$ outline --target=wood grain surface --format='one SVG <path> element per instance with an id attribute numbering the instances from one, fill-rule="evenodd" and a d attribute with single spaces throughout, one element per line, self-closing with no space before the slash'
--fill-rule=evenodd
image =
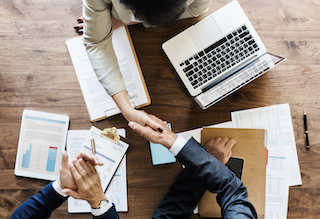
<path id="1" fill-rule="evenodd" d="M 277 54 L 287 57 L 286 61 L 241 90 L 203 112 L 187 93 L 161 49 L 162 42 L 229 2 L 225 0 L 213 0 L 209 11 L 200 17 L 176 22 L 164 27 L 146 29 L 141 25 L 130 26 L 130 31 L 152 101 L 151 105 L 142 109 L 172 123 L 174 131 L 178 132 L 202 126 L 230 120 L 231 111 L 284 103 L 289 103 L 291 111 L 303 185 L 290 188 L 288 218 L 317 218 L 320 212 L 320 134 L 320 90 L 320 0 L 238 0 L 243 8 L 268 50 Z M 0 6 L 0 218 L 8 218 L 19 205 L 49 182 L 18 177 L 13 174 L 22 112 L 25 109 L 29 109 L 69 115 L 70 119 L 70 130 L 89 129 L 91 124 L 65 42 L 68 39 L 77 35 L 73 28 L 77 18 L 82 14 L 82 0 L 1 0 Z M 180 164 L 156 167 L 152 166 L 148 142 L 128 128 L 127 123 L 121 114 L 99 122 L 99 126 L 108 127 L 114 126 L 126 128 L 128 137 L 134 142 L 127 157 L 128 195 L 129 213 L 120 213 L 120 218 L 150 218 L 160 202 L 181 170 Z M 92 218 L 87 214 L 70 215 L 67 211 L 67 201 L 64 204 L 52 213 L 51 218 Z M 309 150 L 305 149 L 305 143 L 303 123 L 303 109 L 307 110 L 310 142 L 311 146 Z"/>

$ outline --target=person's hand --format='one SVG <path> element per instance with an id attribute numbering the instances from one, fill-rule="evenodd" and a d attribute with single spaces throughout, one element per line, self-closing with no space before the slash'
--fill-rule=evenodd
<path id="1" fill-rule="evenodd" d="M 135 24 L 139 24 L 136 22 L 131 22 L 127 23 L 127 24 L 118 19 L 117 19 L 113 17 L 112 16 L 113 30 L 115 30 L 123 26 L 133 25 Z"/>
<path id="2" fill-rule="evenodd" d="M 74 28 L 79 35 L 82 35 L 83 33 L 83 17 L 82 16 L 77 19 L 78 23 L 78 24 L 75 25 Z"/>
<path id="3" fill-rule="evenodd" d="M 122 22 L 121 20 L 116 19 L 112 17 L 113 29 L 114 30 L 115 30 L 123 26 L 132 25 L 137 24 L 137 22 L 131 22 L 127 24 Z M 83 33 L 83 18 L 82 16 L 77 19 L 78 24 L 75 25 L 74 28 L 79 35 L 82 35 Z"/>
<path id="4" fill-rule="evenodd" d="M 62 158 L 60 170 L 60 176 L 58 182 L 58 183 L 62 189 L 66 188 L 75 189 L 77 188 L 77 185 L 76 185 L 72 175 L 69 168 L 68 163 L 68 155 L 66 151 L 63 151 L 62 154 Z"/>
<path id="5" fill-rule="evenodd" d="M 232 154 L 232 148 L 236 143 L 237 142 L 233 139 L 223 138 L 218 138 L 209 140 L 205 145 L 205 146 L 210 154 L 218 159 L 221 163 L 225 165 L 229 160 Z"/>
<path id="6" fill-rule="evenodd" d="M 70 162 L 73 162 L 81 158 L 87 161 L 90 161 L 95 167 L 95 165 L 99 165 L 102 166 L 103 164 L 96 156 L 89 152 L 85 151 L 81 151 L 79 152 L 72 158 Z"/>
<path id="7" fill-rule="evenodd" d="M 138 110 L 134 109 L 130 103 L 128 95 L 128 93 L 124 90 L 112 96 L 113 99 L 119 108 L 123 116 L 128 122 L 133 121 L 138 123 L 143 126 L 148 126 L 154 130 L 158 130 L 158 128 L 161 128 L 161 125 L 149 118 L 148 114 L 141 110 Z"/>
<path id="8" fill-rule="evenodd" d="M 60 170 L 60 176 L 58 182 L 58 183 L 62 189 L 67 188 L 73 189 L 73 190 L 77 189 L 77 186 L 70 171 L 70 169 L 68 163 L 68 155 L 66 151 L 63 151 L 62 154 L 62 158 Z M 93 165 L 102 165 L 104 164 L 100 161 L 99 161 L 97 157 L 90 153 L 85 151 L 81 151 L 75 155 L 72 159 L 72 160 L 76 160 L 80 158 L 89 161 L 93 163 Z"/>
<path id="9" fill-rule="evenodd" d="M 62 192 L 76 199 L 82 199 L 88 201 L 92 208 L 98 207 L 101 201 L 107 199 L 103 191 L 101 184 L 100 177 L 93 165 L 90 161 L 86 161 L 81 158 L 72 162 L 70 165 L 70 169 L 75 182 L 77 186 L 77 190 L 67 189 L 62 190 Z"/>
<path id="10" fill-rule="evenodd" d="M 162 129 L 162 132 L 154 129 L 149 126 L 143 126 L 140 124 L 136 122 L 130 121 L 128 125 L 132 129 L 143 137 L 150 141 L 154 143 L 159 143 L 168 148 L 169 150 L 175 141 L 177 137 L 177 135 L 168 129 L 164 122 L 160 119 L 155 116 L 151 115 L 147 115 L 149 119 L 153 121 L 157 124 L 161 124 L 159 128 Z"/>
<path id="11" fill-rule="evenodd" d="M 128 122 L 135 122 L 143 126 L 147 126 L 153 130 L 155 131 L 159 129 L 159 128 L 163 130 L 164 125 L 165 126 L 164 122 L 159 119 L 159 120 L 152 119 L 152 117 L 144 111 L 142 110 L 137 110 L 132 108 L 132 109 L 129 113 L 125 113 L 125 115 L 124 115 Z"/>

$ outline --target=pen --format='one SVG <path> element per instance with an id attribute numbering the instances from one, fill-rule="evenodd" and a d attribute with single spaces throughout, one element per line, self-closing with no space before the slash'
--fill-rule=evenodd
<path id="1" fill-rule="evenodd" d="M 96 152 L 95 147 L 95 140 L 93 139 L 91 139 L 91 142 L 92 154 L 95 155 L 95 150 Z"/>
<path id="2" fill-rule="evenodd" d="M 304 123 L 305 133 L 306 143 L 306 147 L 308 150 L 310 146 L 309 145 L 308 133 L 307 124 L 307 119 L 306 110 L 304 110 Z"/>

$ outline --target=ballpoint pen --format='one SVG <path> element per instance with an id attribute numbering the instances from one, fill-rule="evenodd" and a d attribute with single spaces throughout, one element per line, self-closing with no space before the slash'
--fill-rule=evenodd
<path id="1" fill-rule="evenodd" d="M 310 146 L 309 145 L 308 132 L 307 125 L 307 121 L 306 110 L 304 110 L 304 123 L 305 133 L 306 143 L 306 147 L 308 150 Z"/>

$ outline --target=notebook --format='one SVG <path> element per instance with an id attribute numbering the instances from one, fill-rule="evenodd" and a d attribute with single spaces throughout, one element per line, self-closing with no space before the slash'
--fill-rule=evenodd
<path id="1" fill-rule="evenodd" d="M 162 44 L 162 48 L 188 92 L 202 109 L 206 109 L 233 93 L 279 64 L 286 58 L 267 52 L 266 48 L 239 4 L 236 0 L 231 2 L 199 22 L 176 35 Z"/>

